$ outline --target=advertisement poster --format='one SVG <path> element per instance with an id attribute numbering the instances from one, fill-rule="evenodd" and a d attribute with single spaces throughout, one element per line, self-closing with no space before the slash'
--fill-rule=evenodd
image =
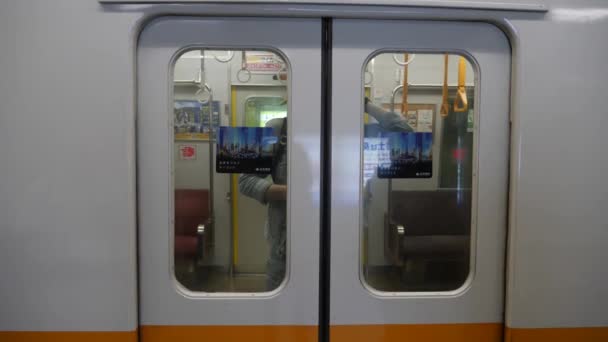
<path id="1" fill-rule="evenodd" d="M 273 162 L 273 152 L 277 139 L 271 127 L 229 127 L 223 126 L 219 128 L 219 141 L 217 145 L 216 173 L 240 173 L 267 174 L 271 173 Z"/>
<path id="2" fill-rule="evenodd" d="M 179 160 L 196 160 L 196 145 L 190 144 L 179 144 L 178 146 L 179 156 Z"/>
<path id="3" fill-rule="evenodd" d="M 408 113 L 404 117 L 407 123 L 415 132 L 428 133 L 433 133 L 433 119 L 435 115 L 436 105 L 434 104 L 408 104 Z M 384 103 L 383 108 L 387 110 L 392 111 L 393 105 Z M 402 114 L 400 110 L 402 105 L 396 105 L 394 111 L 397 113 Z"/>
<path id="4" fill-rule="evenodd" d="M 188 100 L 178 100 L 174 102 L 174 128 L 175 140 L 209 140 L 210 127 L 210 118 L 209 113 L 210 107 L 208 103 L 204 104 L 198 101 Z M 213 113 L 212 117 L 214 132 L 219 128 L 220 119 L 219 115 L 220 109 L 220 101 L 213 101 Z"/>
<path id="5" fill-rule="evenodd" d="M 375 177 L 377 174 L 378 166 L 382 164 L 390 163 L 390 152 L 387 147 L 389 139 L 380 137 L 365 137 L 363 144 L 363 150 L 364 154 L 363 157 L 364 161 L 363 166 L 363 179 L 365 184 L 370 179 Z"/>
<path id="6" fill-rule="evenodd" d="M 275 73 L 281 70 L 283 67 L 282 59 L 275 54 L 270 52 L 256 51 L 248 51 L 246 54 L 246 69 L 252 72 L 265 73 L 263 72 Z"/>
<path id="7" fill-rule="evenodd" d="M 417 115 L 417 127 L 416 131 L 418 132 L 431 133 L 433 130 L 433 110 L 429 109 L 419 109 Z"/>
<path id="8" fill-rule="evenodd" d="M 374 137 L 368 137 L 364 138 L 364 179 L 365 181 L 371 178 L 375 175 L 379 178 L 428 178 L 432 177 L 432 133 L 421 133 L 383 132 Z"/>

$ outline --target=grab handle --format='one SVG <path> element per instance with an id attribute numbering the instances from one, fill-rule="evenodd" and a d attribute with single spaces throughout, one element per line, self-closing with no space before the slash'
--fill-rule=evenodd
<path id="1" fill-rule="evenodd" d="M 464 57 L 460 57 L 459 63 L 458 78 L 458 87 L 456 97 L 454 103 L 454 112 L 464 112 L 468 111 L 468 103 L 465 85 L 466 75 L 466 61 Z"/>

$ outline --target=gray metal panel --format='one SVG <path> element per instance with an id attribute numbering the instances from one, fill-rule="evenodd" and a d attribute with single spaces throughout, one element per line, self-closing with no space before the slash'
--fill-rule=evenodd
<path id="1" fill-rule="evenodd" d="M 561 8 L 552 12 L 545 22 L 516 20 L 512 23 L 519 33 L 514 60 L 515 65 L 513 115 L 511 206 L 507 322 L 510 327 L 523 328 L 548 327 L 608 327 L 608 273 L 606 265 L 608 258 L 608 133 L 608 114 L 606 98 L 608 94 L 606 58 L 608 51 L 606 36 L 608 32 L 608 3 L 600 1 L 586 8 Z M 559 37 L 559 39 L 547 39 L 543 37 Z"/>
<path id="2" fill-rule="evenodd" d="M 301 4 L 324 5 L 384 5 L 393 6 L 416 7 L 446 8 L 457 9 L 501 10 L 516 11 L 539 12 L 544 12 L 548 10 L 544 4 L 536 2 L 524 1 L 508 1 L 510 2 L 488 0 L 482 1 L 442 0 L 328 0 L 284 0 L 280 1 L 258 0 L 225 0 L 221 1 L 213 0 L 182 0 L 178 1 L 158 0 L 97 0 L 101 3 L 139 4 L 156 3 L 223 3 L 228 4 L 232 3 L 273 4 Z"/>
<path id="3" fill-rule="evenodd" d="M 503 321 L 503 289 L 507 204 L 509 83 L 510 69 L 510 48 L 507 40 L 501 31 L 492 25 L 480 23 L 456 23 L 438 22 L 345 20 L 337 19 L 334 26 L 333 92 L 334 98 L 333 107 L 333 121 L 332 134 L 334 143 L 332 153 L 332 243 L 331 324 L 353 324 L 484 323 Z M 462 52 L 470 54 L 478 67 L 476 78 L 476 120 L 477 124 L 474 169 L 478 170 L 474 183 L 472 244 L 473 254 L 472 277 L 462 290 L 445 293 L 392 294 L 384 295 L 367 289 L 360 278 L 360 247 L 361 185 L 361 144 L 362 120 L 353 120 L 353 113 L 362 113 L 362 71 L 367 58 L 380 49 L 406 49 L 410 51 Z"/>
<path id="4" fill-rule="evenodd" d="M 137 15 L 129 14 L 113 18 L 111 26 L 98 11 L 100 5 L 91 1 L 50 1 L 4 2 L 0 2 L 0 43 L 2 51 L 0 59 L 0 268 L 0 330 L 69 331 L 135 331 L 137 324 L 135 236 L 135 188 L 133 52 L 130 48 L 131 32 Z M 69 14 L 59 9 L 70 6 Z"/>
<path id="5" fill-rule="evenodd" d="M 166 17 L 152 21 L 143 31 L 140 40 L 138 54 L 139 115 L 138 122 L 140 281 L 141 325 L 229 325 L 278 324 L 317 325 L 317 299 L 318 294 L 319 199 L 320 103 L 320 73 L 310 70 L 320 70 L 320 21 L 312 19 L 206 19 Z M 169 90 L 172 82 L 169 65 L 172 58 L 181 48 L 194 45 L 223 48 L 243 48 L 252 47 L 276 49 L 285 54 L 291 70 L 290 99 L 290 135 L 289 154 L 296 157 L 290 159 L 288 205 L 288 283 L 274 295 L 224 294 L 207 295 L 179 289 L 172 273 L 172 210 L 170 113 L 172 106 Z"/>

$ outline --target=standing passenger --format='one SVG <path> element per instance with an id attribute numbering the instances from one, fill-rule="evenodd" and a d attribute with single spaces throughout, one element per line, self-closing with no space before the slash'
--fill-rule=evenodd
<path id="1" fill-rule="evenodd" d="M 279 140 L 275 149 L 273 167 L 271 171 L 271 180 L 266 179 L 267 175 L 253 174 L 242 174 L 239 179 L 239 186 L 240 192 L 268 206 L 268 218 L 265 228 L 265 236 L 270 246 L 270 252 L 267 264 L 267 291 L 275 290 L 284 279 L 286 267 L 286 224 L 287 164 L 287 118 L 283 119 L 271 119 L 265 127 L 272 127 Z M 383 130 L 395 132 L 412 132 L 413 130 L 401 115 L 393 112 L 386 111 L 372 103 L 366 97 L 365 102 L 365 111 L 377 120 Z"/>

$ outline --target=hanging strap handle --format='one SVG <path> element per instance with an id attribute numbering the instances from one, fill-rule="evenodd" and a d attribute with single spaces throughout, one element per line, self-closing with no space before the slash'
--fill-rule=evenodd
<path id="1" fill-rule="evenodd" d="M 466 90 L 465 86 L 466 74 L 466 61 L 464 57 L 460 57 L 459 63 L 458 78 L 458 87 L 455 101 L 454 102 L 454 112 L 464 112 L 468 111 L 468 104 Z"/>
<path id="2" fill-rule="evenodd" d="M 441 116 L 443 117 L 447 117 L 449 113 L 450 109 L 449 103 L 448 100 L 448 61 L 449 59 L 448 54 L 445 54 L 444 59 L 444 80 L 442 90 L 442 103 L 440 111 Z"/>
<path id="3" fill-rule="evenodd" d="M 402 115 L 407 117 L 408 111 L 408 64 L 404 65 L 403 81 L 402 96 Z M 404 56 L 404 60 L 407 61 L 409 60 L 409 54 L 405 53 Z"/>

